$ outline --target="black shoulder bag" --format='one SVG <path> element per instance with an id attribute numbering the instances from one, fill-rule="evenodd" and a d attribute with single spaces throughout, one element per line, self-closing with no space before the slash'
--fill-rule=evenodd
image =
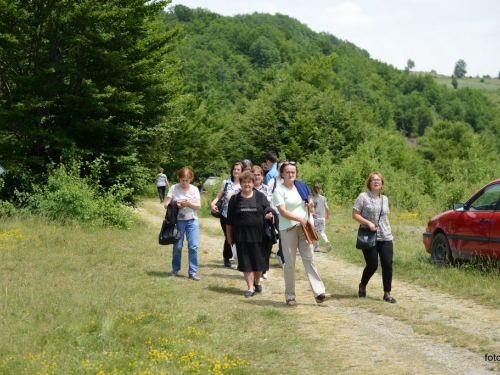
<path id="1" fill-rule="evenodd" d="M 360 225 L 358 229 L 356 245 L 356 248 L 362 250 L 366 250 L 376 246 L 377 231 L 371 231 L 369 227 Z M 383 195 L 380 195 L 381 207 L 379 217 L 376 225 L 378 229 L 378 227 L 382 213 L 383 209 Z"/>
<path id="2" fill-rule="evenodd" d="M 218 218 L 222 217 L 222 213 L 225 199 L 225 195 L 228 183 L 226 182 L 224 187 L 224 191 L 220 199 L 216 202 L 216 206 L 218 210 L 218 212 L 211 212 L 211 215 Z"/>

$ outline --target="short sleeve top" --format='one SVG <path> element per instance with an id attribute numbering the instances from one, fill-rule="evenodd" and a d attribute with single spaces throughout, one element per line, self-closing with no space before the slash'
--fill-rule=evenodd
<path id="1" fill-rule="evenodd" d="M 229 193 L 234 192 L 236 194 L 242 190 L 240 184 L 236 185 L 230 178 L 224 181 L 226 185 L 226 187 L 224 195 L 224 204 L 222 212 L 222 215 L 227 218 L 227 213 L 228 207 L 229 201 L 228 203 L 227 197 Z"/>
<path id="2" fill-rule="evenodd" d="M 381 194 L 378 203 L 375 197 L 371 191 L 367 191 L 360 194 L 354 202 L 353 209 L 360 212 L 361 216 L 376 225 L 378 220 L 379 222 L 377 235 L 377 241 L 389 241 L 394 240 L 388 218 L 389 212 L 390 214 L 388 198 Z M 384 200 L 382 205 L 383 209 L 382 214 L 379 221 L 379 217 L 381 206 L 380 199 Z"/>
<path id="3" fill-rule="evenodd" d="M 269 203 L 271 203 L 272 199 L 272 192 L 270 187 L 262 183 L 259 189 L 253 188 L 256 190 L 264 194 L 266 197 Z"/>
<path id="4" fill-rule="evenodd" d="M 308 218 L 305 202 L 301 197 L 296 188 L 291 190 L 280 184 L 275 190 L 273 194 L 273 202 L 276 207 L 285 204 L 286 210 L 290 212 L 306 219 Z M 299 222 L 290 220 L 280 215 L 279 226 L 279 231 L 285 230 L 294 226 L 297 224 L 301 224 Z"/>
<path id="5" fill-rule="evenodd" d="M 183 200 L 187 200 L 193 202 L 200 200 L 200 193 L 197 187 L 190 184 L 190 189 L 186 192 L 182 191 L 180 184 L 176 184 L 171 186 L 168 192 L 167 197 L 171 198 L 174 201 Z M 185 220 L 198 219 L 197 211 L 189 207 L 182 208 L 184 209 L 179 209 L 177 217 L 178 220 Z"/>
<path id="6" fill-rule="evenodd" d="M 160 173 L 157 175 L 157 187 L 167 186 L 166 185 L 167 175 Z"/>
<path id="7" fill-rule="evenodd" d="M 314 208 L 315 212 L 314 217 L 317 218 L 324 218 L 325 216 L 325 203 L 327 202 L 327 198 L 321 195 L 315 195 L 312 199 L 314 203 Z"/>
<path id="8" fill-rule="evenodd" d="M 245 242 L 256 243 L 264 241 L 264 210 L 270 206 L 264 194 L 254 190 L 251 198 L 245 198 L 240 194 L 236 194 L 230 199 L 226 224 L 232 225 L 232 234 L 234 242 Z"/>

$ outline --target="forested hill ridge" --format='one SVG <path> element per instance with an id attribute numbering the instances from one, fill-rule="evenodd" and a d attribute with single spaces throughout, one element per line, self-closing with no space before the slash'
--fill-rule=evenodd
<path id="1" fill-rule="evenodd" d="M 438 84 L 432 76 L 401 71 L 371 58 L 368 52 L 337 36 L 314 32 L 296 20 L 284 15 L 254 14 L 225 17 L 203 9 L 192 9 L 179 5 L 169 8 L 170 0 L 143 2 L 112 0 L 97 3 L 78 0 L 71 2 L 31 2 L 29 6 L 19 1 L 11 2 L 0 22 L 0 164 L 10 172 L 0 176 L 0 217 L 14 206 L 47 215 L 60 212 L 72 219 L 80 213 L 85 220 L 92 202 L 99 224 L 124 217 L 113 209 L 132 202 L 153 180 L 160 165 L 173 182 L 181 166 L 191 167 L 197 180 L 210 176 L 227 176 L 232 163 L 245 157 L 260 165 L 267 150 L 276 150 L 281 158 L 299 162 L 299 178 L 309 184 L 322 183 L 326 195 L 333 204 L 350 204 L 363 187 L 369 171 L 380 171 L 386 178 L 391 207 L 416 212 L 437 211 L 448 207 L 491 179 L 499 177 L 500 131 L 500 110 L 479 91 L 459 85 L 457 90 Z M 109 206 L 105 219 L 99 198 Z"/>
<path id="2" fill-rule="evenodd" d="M 293 159 L 307 165 L 301 177 L 310 183 L 321 182 L 327 186 L 332 198 L 344 203 L 356 195 L 369 170 L 384 171 L 393 187 L 386 191 L 393 196 L 395 204 L 411 210 L 437 199 L 445 206 L 458 199 L 473 185 L 500 175 L 497 165 L 499 149 L 500 116 L 498 108 L 479 91 L 472 89 L 451 89 L 437 84 L 432 76 L 408 74 L 382 62 L 370 58 L 370 53 L 327 33 L 316 33 L 296 20 L 284 15 L 255 14 L 229 17 L 219 15 L 204 9 L 192 9 L 178 5 L 160 15 L 167 30 L 181 24 L 181 45 L 175 53 L 180 58 L 185 89 L 194 99 L 190 121 L 194 124 L 185 135 L 202 141 L 205 146 L 197 149 L 198 161 L 191 164 L 204 172 L 216 173 L 227 170 L 230 162 L 246 157 L 261 163 L 263 153 L 269 149 L 277 150 L 282 158 Z M 417 138 L 417 147 L 409 147 L 404 140 L 408 137 Z"/>

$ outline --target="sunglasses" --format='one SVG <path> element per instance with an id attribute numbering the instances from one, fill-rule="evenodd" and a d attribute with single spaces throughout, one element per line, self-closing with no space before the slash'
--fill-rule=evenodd
<path id="1" fill-rule="evenodd" d="M 285 161 L 281 164 L 284 165 L 296 165 L 296 162 L 294 161 Z"/>

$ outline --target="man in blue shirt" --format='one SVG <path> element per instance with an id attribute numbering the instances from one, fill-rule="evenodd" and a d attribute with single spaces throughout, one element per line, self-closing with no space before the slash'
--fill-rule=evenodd
<path id="1" fill-rule="evenodd" d="M 277 156 L 275 151 L 269 151 L 265 154 L 266 162 L 267 166 L 269 167 L 269 171 L 266 175 L 266 179 L 265 181 L 266 185 L 267 185 L 269 181 L 273 178 L 277 177 L 279 174 L 277 170 Z"/>

